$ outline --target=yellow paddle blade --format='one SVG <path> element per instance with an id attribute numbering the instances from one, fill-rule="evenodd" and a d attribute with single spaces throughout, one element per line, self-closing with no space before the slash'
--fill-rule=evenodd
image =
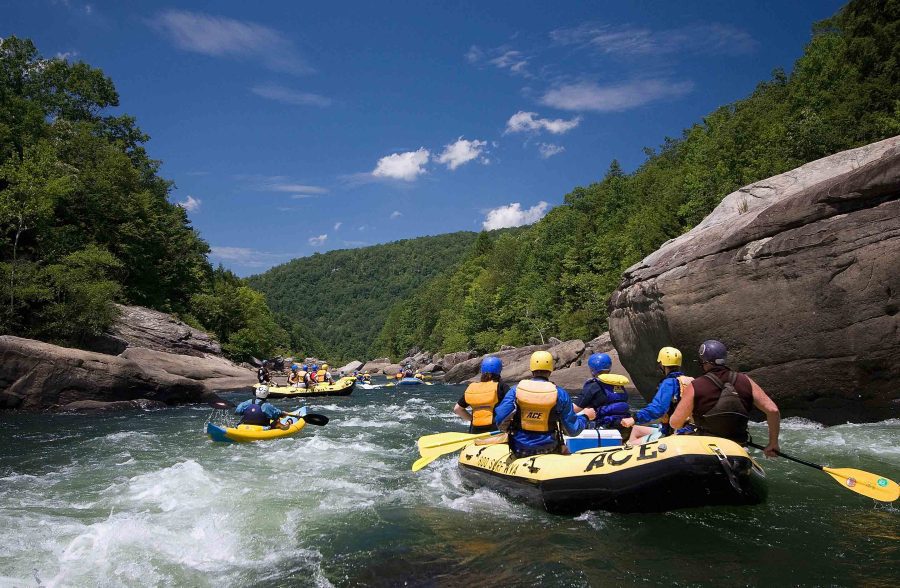
<path id="1" fill-rule="evenodd" d="M 617 374 L 602 374 L 598 376 L 599 380 L 604 383 L 613 386 L 625 386 L 630 383 L 629 379 L 625 376 Z"/>
<path id="2" fill-rule="evenodd" d="M 852 491 L 876 500 L 886 502 L 892 502 L 900 498 L 900 486 L 895 482 L 879 475 L 864 471 L 850 468 L 834 468 L 824 467 L 823 470 L 831 476 L 843 486 Z"/>
<path id="3" fill-rule="evenodd" d="M 475 434 L 456 432 L 446 432 L 420 437 L 417 443 L 420 452 L 424 449 L 430 449 L 442 447 L 452 444 L 461 443 L 467 443 L 476 439 L 492 436 L 490 432 Z"/>
<path id="4" fill-rule="evenodd" d="M 414 462 L 411 469 L 414 472 L 418 471 L 442 455 L 440 454 L 436 454 L 432 456 L 424 456 Z"/>

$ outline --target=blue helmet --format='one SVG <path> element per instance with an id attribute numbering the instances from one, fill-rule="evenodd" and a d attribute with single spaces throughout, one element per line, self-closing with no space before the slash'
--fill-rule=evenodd
<path id="1" fill-rule="evenodd" d="M 727 357 L 727 348 L 722 342 L 715 340 L 707 340 L 700 345 L 699 352 L 701 362 L 706 362 L 718 365 L 724 365 Z"/>
<path id="2" fill-rule="evenodd" d="M 318 365 L 317 364 L 313 364 L 312 366 L 312 370 L 315 371 L 319 370 L 318 369 Z"/>
<path id="3" fill-rule="evenodd" d="M 595 375 L 602 371 L 611 369 L 612 365 L 612 359 L 607 353 L 595 353 L 590 356 L 588 360 L 588 365 L 592 374 Z"/>
<path id="4" fill-rule="evenodd" d="M 486 356 L 481 363 L 481 373 L 500 375 L 502 370 L 502 362 L 500 358 L 492 356 Z"/>
<path id="5" fill-rule="evenodd" d="M 296 371 L 299 369 L 299 365 L 295 363 L 294 362 L 291 366 L 291 371 Z"/>

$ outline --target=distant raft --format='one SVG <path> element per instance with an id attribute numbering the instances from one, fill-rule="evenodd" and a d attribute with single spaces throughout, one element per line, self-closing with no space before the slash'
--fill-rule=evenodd
<path id="1" fill-rule="evenodd" d="M 427 384 L 422 379 L 411 377 L 405 377 L 396 382 L 398 386 L 403 385 L 420 385 Z"/>
<path id="2" fill-rule="evenodd" d="M 331 384 L 323 383 L 319 383 L 313 388 L 309 389 L 300 387 L 286 386 L 268 386 L 269 394 L 268 398 L 283 398 L 300 397 L 323 396 L 345 396 L 349 395 L 353 392 L 356 382 L 355 377 L 344 377 Z M 257 384 L 254 388 L 259 388 L 262 384 Z"/>
<path id="3" fill-rule="evenodd" d="M 543 508 L 552 513 L 571 514 L 592 510 L 604 510 L 618 512 L 659 512 L 682 508 L 715 505 L 751 505 L 766 501 L 767 489 L 763 470 L 740 445 L 722 438 L 699 436 L 671 436 L 645 445 L 587 449 L 569 455 L 549 454 L 516 459 L 506 444 L 480 445 L 470 444 L 461 451 L 458 464 L 463 478 L 469 485 L 489 487 L 509 496 Z"/>
<path id="4" fill-rule="evenodd" d="M 291 425 L 286 429 L 271 428 L 255 425 L 249 425 L 243 424 L 236 427 L 223 427 L 207 422 L 207 434 L 213 441 L 229 443 L 240 442 L 249 442 L 281 438 L 296 435 L 304 428 L 306 421 L 299 416 L 287 416 L 282 419 L 282 423 Z"/>

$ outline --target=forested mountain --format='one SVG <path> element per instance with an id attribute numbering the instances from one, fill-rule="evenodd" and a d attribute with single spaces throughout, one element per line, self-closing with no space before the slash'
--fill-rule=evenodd
<path id="1" fill-rule="evenodd" d="M 470 252 L 478 234 L 473 232 L 459 232 L 399 241 L 357 249 L 339 250 L 297 259 L 246 279 L 249 285 L 265 294 L 268 304 L 279 316 L 282 325 L 294 334 L 290 345 L 295 351 L 328 355 L 334 359 L 367 358 L 373 352 L 372 343 L 385 324 L 389 310 L 399 302 L 412 296 L 419 286 L 453 267 Z"/>
<path id="2" fill-rule="evenodd" d="M 486 353 L 504 344 L 518 345 L 537 342 L 549 334 L 562 338 L 591 338 L 606 328 L 607 300 L 624 270 L 668 241 L 695 226 L 726 195 L 744 185 L 783 172 L 820 157 L 900 133 L 900 0 L 869 0 L 851 2 L 835 16 L 813 26 L 814 36 L 789 75 L 778 69 L 746 99 L 719 108 L 675 138 L 666 138 L 658 149 L 646 149 L 647 160 L 632 174 L 625 174 L 615 160 L 602 180 L 566 194 L 564 203 L 523 233 L 482 240 L 478 248 L 452 272 L 440 276 L 394 308 L 378 339 L 376 350 L 397 357 L 413 344 L 437 351 L 475 349 Z"/>
<path id="3" fill-rule="evenodd" d="M 212 330 L 233 358 L 268 355 L 288 344 L 288 334 L 278 328 L 261 295 L 224 270 L 214 272 L 207 260 L 208 246 L 191 226 L 184 210 L 168 201 L 171 183 L 158 175 L 159 162 L 150 158 L 144 146 L 148 139 L 131 116 L 112 113 L 119 100 L 113 82 L 95 67 L 58 58 L 44 59 L 30 40 L 11 37 L 0 39 L 0 302 L 0 332 L 77 346 L 104 330 L 114 318 L 113 301 L 142 305 L 176 314 L 192 324 Z"/>

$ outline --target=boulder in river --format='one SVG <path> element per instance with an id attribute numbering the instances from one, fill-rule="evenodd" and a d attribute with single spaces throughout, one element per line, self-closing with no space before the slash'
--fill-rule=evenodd
<path id="1" fill-rule="evenodd" d="M 151 366 L 173 375 L 183 377 L 200 382 L 208 391 L 219 390 L 231 390 L 248 388 L 257 383 L 256 372 L 236 365 L 225 358 L 213 355 L 196 356 L 175 354 L 137 347 L 127 349 L 119 356 L 146 366 Z"/>
<path id="2" fill-rule="evenodd" d="M 218 342 L 208 334 L 192 327 L 168 314 L 143 307 L 116 304 L 117 318 L 106 334 L 89 340 L 86 347 L 91 350 L 116 356 L 129 347 L 141 347 L 174 354 L 201 356 L 209 354 L 220 355 L 222 351 Z"/>
<path id="3" fill-rule="evenodd" d="M 355 371 L 359 370 L 363 367 L 363 363 L 359 361 L 352 361 L 337 369 L 338 373 L 351 374 Z"/>
<path id="4" fill-rule="evenodd" d="M 553 356 L 556 369 L 562 369 L 569 366 L 578 360 L 585 347 L 584 341 L 579 340 L 570 340 L 554 346 L 546 345 L 534 345 L 488 354 L 500 358 L 503 363 L 502 378 L 507 381 L 514 382 L 530 376 L 530 357 L 533 352 L 543 350 L 549 351 Z M 481 362 L 484 356 L 479 356 L 459 363 L 447 372 L 443 379 L 450 383 L 459 383 L 476 380 L 479 376 Z"/>
<path id="5" fill-rule="evenodd" d="M 473 352 L 469 351 L 463 351 L 459 352 L 448 353 L 442 357 L 441 368 L 446 372 L 450 372 L 454 366 L 460 363 L 471 359 L 477 355 Z"/>
<path id="6" fill-rule="evenodd" d="M 659 347 L 673 344 L 684 352 L 689 373 L 698 374 L 692 361 L 702 340 L 719 339 L 729 347 L 729 365 L 751 375 L 775 399 L 784 414 L 805 416 L 828 424 L 856 420 L 879 420 L 900 414 L 897 392 L 900 381 L 900 150 L 900 137 L 896 137 L 824 158 L 771 178 L 757 182 L 728 195 L 715 210 L 691 231 L 671 241 L 624 273 L 622 282 L 610 299 L 610 334 L 622 361 L 646 396 L 652 393 L 656 383 L 655 358 Z"/>
<path id="7" fill-rule="evenodd" d="M 125 401 L 112 401 L 108 402 L 93 400 L 81 400 L 62 405 L 53 406 L 52 409 L 59 412 L 100 412 L 130 410 L 150 410 L 166 408 L 166 404 L 163 402 L 142 398 L 138 399 Z"/>
<path id="8" fill-rule="evenodd" d="M 168 404 L 199 401 L 206 390 L 199 382 L 121 357 L 62 347 L 42 342 L 11 336 L 0 336 L 0 408 L 38 410 L 82 400 L 111 401 L 143 399 L 158 401 Z"/>

